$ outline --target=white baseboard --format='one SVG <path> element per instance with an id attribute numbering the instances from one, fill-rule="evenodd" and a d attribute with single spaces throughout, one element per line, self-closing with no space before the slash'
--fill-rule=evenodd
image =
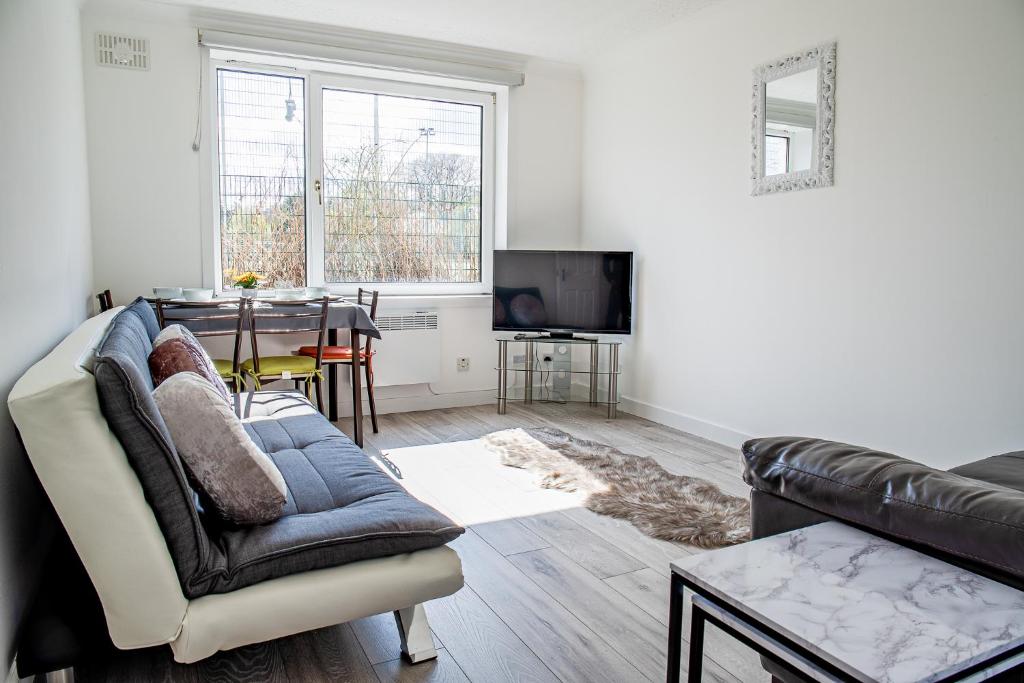
<path id="1" fill-rule="evenodd" d="M 622 395 L 619 409 L 623 412 L 645 418 L 730 447 L 738 447 L 751 436 L 735 430 Z M 495 404 L 495 389 L 395 397 L 377 397 L 376 401 L 378 414 L 401 413 L 437 409 Z M 340 386 L 339 417 L 350 417 L 352 413 L 351 402 L 346 400 L 348 386 Z M 364 398 L 363 413 L 365 418 L 369 418 L 369 406 Z"/>
<path id="2" fill-rule="evenodd" d="M 436 409 L 496 404 L 495 389 L 483 390 L 385 398 L 380 396 L 376 397 L 376 406 L 378 414 L 411 412 Z M 341 399 L 339 403 L 339 417 L 348 417 L 352 415 L 352 402 Z M 364 398 L 363 405 L 363 416 L 369 418 L 369 407 L 367 402 Z M 348 387 L 343 387 L 338 391 L 343 394 Z"/>
<path id="3" fill-rule="evenodd" d="M 657 406 L 622 395 L 619 407 L 621 411 L 651 420 L 721 444 L 726 446 L 738 448 L 742 443 L 752 437 L 732 429 L 706 421 L 665 408 Z"/>

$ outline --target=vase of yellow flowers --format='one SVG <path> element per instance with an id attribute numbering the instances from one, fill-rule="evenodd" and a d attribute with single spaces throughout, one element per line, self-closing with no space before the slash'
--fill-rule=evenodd
<path id="1" fill-rule="evenodd" d="M 233 276 L 233 281 L 238 290 L 239 297 L 255 298 L 257 294 L 257 287 L 261 277 L 255 273 L 248 271 Z"/>

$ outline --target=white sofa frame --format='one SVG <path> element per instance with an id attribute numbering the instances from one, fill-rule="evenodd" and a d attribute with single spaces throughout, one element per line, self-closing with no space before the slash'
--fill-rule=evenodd
<path id="1" fill-rule="evenodd" d="M 290 575 L 229 592 L 188 599 L 182 592 L 165 540 L 126 455 L 101 413 L 91 368 L 96 350 L 111 321 L 121 309 L 115 308 L 86 321 L 17 382 L 7 402 L 34 468 L 87 571 L 102 603 L 112 641 L 121 650 L 169 644 L 177 662 L 191 663 L 225 650 L 390 611 L 394 612 L 405 657 L 414 664 L 436 657 L 423 603 L 458 591 L 464 585 L 459 555 L 446 546 Z"/>

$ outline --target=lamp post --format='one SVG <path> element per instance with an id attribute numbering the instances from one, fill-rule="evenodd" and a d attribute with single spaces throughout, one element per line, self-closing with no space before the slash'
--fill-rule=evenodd
<path id="1" fill-rule="evenodd" d="M 426 143 L 426 156 L 429 157 L 429 138 L 437 134 L 433 127 L 422 127 L 418 129 L 421 135 L 421 136 L 425 137 Z"/>

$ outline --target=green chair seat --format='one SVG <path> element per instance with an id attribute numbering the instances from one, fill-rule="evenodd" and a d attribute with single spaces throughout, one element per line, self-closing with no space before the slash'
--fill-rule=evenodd
<path id="1" fill-rule="evenodd" d="M 233 374 L 233 363 L 231 360 L 219 359 L 214 359 L 213 362 L 216 370 L 222 378 L 231 378 Z"/>
<path id="2" fill-rule="evenodd" d="M 232 392 L 240 392 L 245 390 L 245 380 L 240 371 L 237 375 L 233 370 L 233 361 L 222 359 L 213 359 L 214 368 L 222 379 L 226 380 Z"/>
<path id="3" fill-rule="evenodd" d="M 314 358 L 302 356 L 269 356 L 260 358 L 260 376 L 276 376 L 288 372 L 294 375 L 304 375 L 316 372 L 316 362 Z M 249 358 L 241 364 L 242 371 L 251 375 L 255 375 L 253 359 Z"/>

